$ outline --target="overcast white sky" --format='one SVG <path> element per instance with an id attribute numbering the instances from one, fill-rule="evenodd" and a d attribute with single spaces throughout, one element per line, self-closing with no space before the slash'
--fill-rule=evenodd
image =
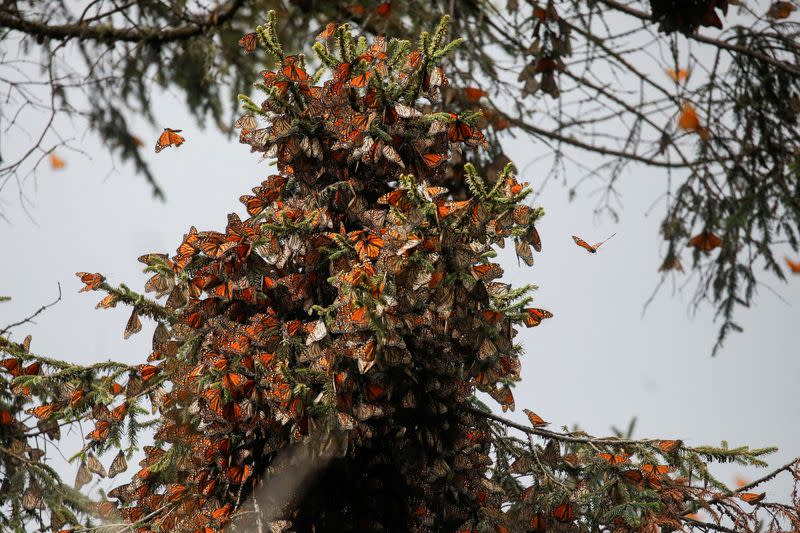
<path id="1" fill-rule="evenodd" d="M 540 227 L 544 247 L 533 268 L 518 267 L 512 252 L 501 255 L 507 280 L 517 284 L 532 282 L 540 286 L 535 302 L 556 315 L 537 328 L 523 331 L 518 338 L 525 348 L 523 379 L 516 390 L 518 412 L 512 416 L 523 422 L 522 407 L 530 408 L 557 426 L 577 424 L 594 434 L 607 434 L 611 425 L 626 426 L 633 416 L 639 418 L 635 436 L 682 438 L 690 444 L 777 445 L 782 449 L 771 460 L 777 466 L 800 453 L 800 402 L 796 391 L 800 370 L 798 318 L 800 276 L 783 285 L 766 274 L 763 278 L 785 301 L 763 287 L 753 308 L 738 313 L 745 332 L 731 337 L 715 359 L 710 354 L 717 330 L 708 307 L 689 317 L 689 294 L 672 293 L 666 285 L 642 318 L 642 306 L 658 282 L 660 207 L 645 213 L 665 188 L 665 174 L 645 167 L 631 167 L 620 183 L 624 205 L 619 223 L 593 217 L 596 200 L 583 194 L 569 203 L 566 188 L 550 182 L 536 201 L 547 210 Z M 13 331 L 16 339 L 33 333 L 33 352 L 84 363 L 111 358 L 140 363 L 148 355 L 152 326 L 125 342 L 121 336 L 129 311 L 123 308 L 101 311 L 93 309 L 101 295 L 82 292 L 75 271 L 102 271 L 112 283 L 124 282 L 141 291 L 145 278 L 135 258 L 146 252 L 173 252 L 190 225 L 206 230 L 224 227 L 228 211 L 244 212 L 237 199 L 273 171 L 242 145 L 214 130 L 198 130 L 177 98 L 167 93 L 159 98 L 161 127 L 184 128 L 187 144 L 155 155 L 152 146 L 160 129 L 134 123 L 135 132 L 146 141 L 142 150 L 167 194 L 167 203 L 154 202 L 145 183 L 126 165 L 113 170 L 105 150 L 92 135 L 75 142 L 94 157 L 61 151 L 68 165 L 62 170 L 43 169 L 27 189 L 34 203 L 31 222 L 8 191 L 0 200 L 10 223 L 0 223 L 0 295 L 12 296 L 13 302 L 0 305 L 0 326 L 20 319 L 55 297 L 59 281 L 63 289 L 63 300 L 32 324 Z M 508 141 L 506 153 L 522 168 L 545 148 L 526 138 Z M 576 247 L 570 236 L 577 233 L 593 243 L 616 231 L 617 235 L 593 256 Z M 730 465 L 719 471 L 724 481 L 731 482 L 738 473 L 752 480 L 765 473 Z M 520 177 L 537 187 L 545 179 L 546 169 L 532 164 Z M 4 157 L 22 149 L 28 138 L 3 138 Z M 789 483 L 784 477 L 773 490 L 788 491 Z"/>

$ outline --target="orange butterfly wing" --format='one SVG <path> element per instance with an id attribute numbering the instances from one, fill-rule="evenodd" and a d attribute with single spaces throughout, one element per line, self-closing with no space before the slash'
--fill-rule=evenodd
<path id="1" fill-rule="evenodd" d="M 549 423 L 545 421 L 537 414 L 527 409 L 523 409 L 523 413 L 524 412 L 528 418 L 531 424 L 535 427 L 543 427 L 549 425 Z"/>
<path id="2" fill-rule="evenodd" d="M 430 153 L 432 154 L 427 154 L 423 155 L 423 161 L 428 168 L 434 168 L 438 166 L 442 163 L 447 159 L 445 154 Z"/>
<path id="3" fill-rule="evenodd" d="M 481 97 L 488 96 L 487 92 L 481 89 L 473 87 L 466 87 L 462 90 L 466 99 L 469 103 L 479 103 Z"/>
<path id="4" fill-rule="evenodd" d="M 787 257 L 785 257 L 785 261 L 787 265 L 792 272 L 796 274 L 800 274 L 800 261 L 793 261 L 791 260 Z"/>
<path id="5" fill-rule="evenodd" d="M 553 510 L 553 516 L 558 520 L 562 522 L 571 522 L 574 518 L 574 510 L 572 506 L 566 499 L 563 503 Z"/>
<path id="6" fill-rule="evenodd" d="M 691 131 L 697 130 L 700 126 L 700 122 L 697 114 L 693 106 L 689 102 L 685 102 L 678 118 L 678 125 L 681 129 Z"/>
<path id="7" fill-rule="evenodd" d="M 247 53 L 252 52 L 255 48 L 257 44 L 257 35 L 254 31 L 243 36 L 238 42 L 238 43 Z"/>
<path id="8" fill-rule="evenodd" d="M 579 237 L 573 235 L 572 237 L 576 244 L 581 247 L 585 249 L 590 253 L 594 253 L 596 252 L 596 248 L 595 248 L 590 245 L 585 241 Z"/>
<path id="9" fill-rule="evenodd" d="M 178 147 L 185 142 L 185 138 L 178 134 L 181 130 L 174 130 L 170 128 L 164 128 L 164 130 L 159 137 L 155 146 L 155 152 L 157 153 L 170 146 Z"/>
<path id="10" fill-rule="evenodd" d="M 722 245 L 722 239 L 710 232 L 703 232 L 690 239 L 689 244 L 690 245 L 704 252 L 709 252 Z"/>
<path id="11" fill-rule="evenodd" d="M 755 505 L 764 499 L 767 494 L 763 492 L 761 493 L 746 493 L 740 494 L 739 498 L 747 503 L 752 504 L 750 505 Z"/>

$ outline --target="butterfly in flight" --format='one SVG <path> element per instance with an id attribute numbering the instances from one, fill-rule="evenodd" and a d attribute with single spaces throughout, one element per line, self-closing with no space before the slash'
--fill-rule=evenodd
<path id="1" fill-rule="evenodd" d="M 707 232 L 703 232 L 689 239 L 689 245 L 703 252 L 707 253 L 718 247 L 720 247 L 723 243 L 722 239 L 713 233 Z"/>
<path id="2" fill-rule="evenodd" d="M 795 274 L 800 274 L 800 261 L 793 261 L 788 258 L 788 257 L 784 257 L 785 261 L 790 270 Z"/>
<path id="3" fill-rule="evenodd" d="M 185 138 L 178 134 L 181 130 L 176 130 L 169 128 L 164 128 L 164 130 L 159 137 L 155 146 L 155 152 L 158 153 L 167 147 L 172 146 L 178 147 L 185 142 Z"/>
<path id="4" fill-rule="evenodd" d="M 51 167 L 56 170 L 59 170 L 64 168 L 66 164 L 65 160 L 60 157 L 54 153 L 51 153 L 49 158 Z"/>
<path id="5" fill-rule="evenodd" d="M 579 237 L 573 235 L 572 237 L 576 244 L 581 247 L 588 251 L 588 252 L 593 254 L 596 253 L 600 246 L 612 238 L 617 233 L 614 233 L 604 240 L 594 245 L 590 245 L 585 241 Z"/>

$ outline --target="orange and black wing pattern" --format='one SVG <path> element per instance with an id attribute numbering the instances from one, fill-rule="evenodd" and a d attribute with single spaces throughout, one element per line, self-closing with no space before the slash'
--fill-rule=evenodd
<path id="1" fill-rule="evenodd" d="M 722 245 L 722 239 L 713 233 L 707 232 L 702 232 L 689 240 L 689 245 L 703 252 L 707 253 Z"/>
<path id="2" fill-rule="evenodd" d="M 590 253 L 596 253 L 597 250 L 596 247 L 589 245 L 586 241 L 579 237 L 573 235 L 572 237 L 576 244 Z"/>
<path id="3" fill-rule="evenodd" d="M 174 130 L 170 128 L 164 128 L 164 130 L 159 137 L 155 146 L 155 152 L 157 153 L 170 146 L 180 147 L 185 141 L 184 137 L 178 134 L 183 130 Z"/>

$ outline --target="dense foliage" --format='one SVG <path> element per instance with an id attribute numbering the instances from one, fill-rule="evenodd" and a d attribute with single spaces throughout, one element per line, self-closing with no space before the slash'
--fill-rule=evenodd
<path id="1" fill-rule="evenodd" d="M 466 161 L 487 146 L 475 112 L 452 113 L 441 104 L 448 80 L 439 62 L 460 42 L 447 40 L 447 18 L 415 44 L 405 40 L 355 38 L 347 25 L 328 25 L 313 48 L 325 69 L 309 74 L 304 55 L 286 55 L 277 37 L 275 15 L 250 37 L 274 57 L 275 70 L 263 70 L 257 86 L 267 95 L 262 104 L 242 95 L 241 141 L 277 163 L 277 171 L 241 199 L 249 218 L 231 214 L 224 232 L 189 230 L 174 256 L 154 252 L 139 258 L 151 276 L 145 287 L 156 299 L 108 283 L 100 273 L 78 273 L 85 290 L 106 293 L 97 307 L 133 306 L 125 337 L 142 330 L 142 316 L 157 322 L 149 361 L 135 367 L 109 362 L 82 367 L 40 357 L 2 333 L 0 348 L 7 355 L 0 368 L 0 526 L 17 531 L 41 529 L 88 531 L 98 520 L 114 530 L 212 532 L 226 527 L 246 531 L 658 531 L 679 529 L 757 531 L 765 521 L 768 532 L 800 527 L 797 504 L 771 503 L 752 490 L 763 479 L 733 492 L 711 477 L 706 463 L 717 460 L 764 466 L 760 458 L 772 449 L 689 447 L 675 439 L 594 438 L 581 432 L 551 432 L 536 414 L 526 410 L 531 426 L 519 426 L 493 414 L 475 398 L 476 391 L 487 393 L 505 410 L 516 408 L 511 387 L 519 380 L 522 348 L 513 342 L 517 326 L 535 327 L 553 315 L 531 304 L 533 286 L 514 287 L 502 282 L 495 249 L 512 241 L 518 256 L 530 266 L 540 243 L 536 223 L 544 212 L 523 202 L 531 192 L 510 163 L 490 179 Z M 75 459 L 79 464 L 76 490 L 96 476 L 115 476 L 124 471 L 146 428 L 155 432 L 133 477 L 94 503 L 67 486 L 42 460 L 48 445 L 57 444 L 62 426 L 91 421 L 93 425 Z M 799 476 L 794 461 L 769 476 L 788 470 Z M 453 197 L 449 185 L 463 190 L 461 199 Z M 691 513 L 705 509 L 706 523 Z"/>

